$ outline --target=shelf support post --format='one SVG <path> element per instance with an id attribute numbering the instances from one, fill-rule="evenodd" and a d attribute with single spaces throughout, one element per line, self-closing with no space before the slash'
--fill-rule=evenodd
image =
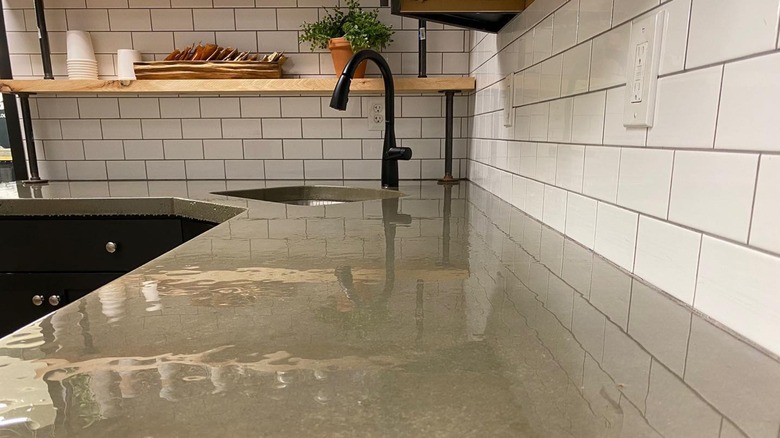
<path id="1" fill-rule="evenodd" d="M 452 172 L 453 161 L 454 111 L 454 91 L 445 91 L 445 105 L 446 109 L 445 116 L 445 174 L 439 181 L 440 184 L 459 184 L 458 180 L 453 177 Z"/>
<path id="2" fill-rule="evenodd" d="M 23 182 L 30 184 L 40 184 L 47 183 L 47 181 L 40 178 L 38 166 L 37 155 L 35 144 L 30 107 L 28 94 L 19 94 L 20 105 L 21 109 L 25 135 L 25 139 L 27 154 L 29 165 L 29 176 L 31 177 Z"/>
<path id="3" fill-rule="evenodd" d="M 39 42 L 41 50 L 41 55 L 44 74 L 44 79 L 54 79 L 52 67 L 51 56 L 47 28 L 45 18 L 44 0 L 35 0 L 34 3 L 38 30 Z"/>
<path id="4" fill-rule="evenodd" d="M 427 21 L 423 19 L 418 19 L 418 77 L 423 78 L 427 77 Z"/>

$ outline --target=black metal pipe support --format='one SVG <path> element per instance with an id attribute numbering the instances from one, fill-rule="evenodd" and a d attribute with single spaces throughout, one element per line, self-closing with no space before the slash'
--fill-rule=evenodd
<path id="1" fill-rule="evenodd" d="M 45 17 L 44 0 L 35 0 L 34 2 L 38 31 L 39 42 L 41 50 L 41 55 L 44 74 L 44 79 L 54 79 L 51 58 L 51 54 Z"/>
<path id="2" fill-rule="evenodd" d="M 422 19 L 418 20 L 418 77 L 423 78 L 427 77 L 427 21 Z"/>
<path id="3" fill-rule="evenodd" d="M 439 181 L 440 184 L 457 184 L 458 180 L 453 177 L 453 159 L 454 115 L 454 91 L 445 91 L 445 106 L 446 110 L 445 115 L 445 174 Z"/>
<path id="4" fill-rule="evenodd" d="M 29 96 L 26 94 L 20 94 L 19 97 L 23 123 L 24 127 L 26 148 L 29 167 L 29 174 L 30 178 L 23 182 L 33 184 L 40 184 L 48 182 L 40 178 L 38 166 L 32 122 L 29 100 Z"/>
<path id="5" fill-rule="evenodd" d="M 7 127 L 9 144 L 11 151 L 13 162 L 14 180 L 24 180 L 28 178 L 27 168 L 20 124 L 16 96 L 9 94 L 3 94 L 2 97 L 4 105 L 5 119 L 0 121 L 0 123 L 5 123 Z M 0 78 L 7 79 L 13 78 L 4 17 L 4 10 L 0 7 Z"/>

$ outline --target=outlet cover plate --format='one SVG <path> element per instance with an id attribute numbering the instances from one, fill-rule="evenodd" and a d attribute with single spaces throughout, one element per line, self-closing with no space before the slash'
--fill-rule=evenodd
<path id="1" fill-rule="evenodd" d="M 384 98 L 367 98 L 368 101 L 366 106 L 368 112 L 367 116 L 368 120 L 368 129 L 371 131 L 383 131 L 385 128 L 385 105 Z"/>

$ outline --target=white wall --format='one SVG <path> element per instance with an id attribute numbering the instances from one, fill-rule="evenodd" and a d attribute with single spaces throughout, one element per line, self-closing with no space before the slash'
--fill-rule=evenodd
<path id="1" fill-rule="evenodd" d="M 328 109 L 328 96 L 242 97 L 112 97 L 89 95 L 74 97 L 39 97 L 31 100 L 42 177 L 54 180 L 237 179 L 380 179 L 381 132 L 368 131 L 367 100 L 352 96 L 347 113 Z M 133 48 L 142 51 L 144 59 L 162 59 L 175 48 L 199 42 L 216 44 L 265 53 L 283 50 L 290 59 L 284 66 L 287 77 L 334 75 L 330 54 L 325 51 L 311 53 L 308 46 L 297 43 L 301 22 L 317 20 L 323 6 L 335 6 L 338 0 L 61 0 L 45 2 L 55 77 L 66 78 L 65 30 L 90 30 L 103 79 L 115 78 L 116 49 Z M 442 96 L 404 96 L 397 99 L 397 137 L 402 145 L 414 148 L 414 160 L 399 164 L 402 179 L 430 179 L 443 177 L 444 104 Z M 32 0 L 3 0 L 14 78 L 41 77 L 42 73 Z M 432 24 L 428 36 L 428 70 L 431 75 L 464 75 L 468 73 L 468 31 Z M 389 8 L 380 8 L 380 19 L 395 28 L 394 42 L 383 53 L 396 74 L 417 75 L 417 22 L 390 15 Z M 465 124 L 467 97 L 456 97 L 455 174 L 460 175 L 460 161 L 466 158 Z M 363 7 L 378 7 L 379 0 L 362 0 Z"/>
<path id="2" fill-rule="evenodd" d="M 780 274 L 780 160 L 780 84 L 780 55 L 777 51 L 779 0 L 753 0 L 737 4 L 718 0 L 538 0 L 498 35 L 472 32 L 470 70 L 477 78 L 478 90 L 473 99 L 475 113 L 471 127 L 469 177 L 529 214 L 774 352 L 780 353 L 780 295 L 777 291 Z M 669 12 L 661 53 L 655 125 L 648 129 L 626 129 L 621 125 L 630 21 L 662 10 Z M 515 82 L 514 127 L 503 127 L 497 82 L 510 74 Z"/>

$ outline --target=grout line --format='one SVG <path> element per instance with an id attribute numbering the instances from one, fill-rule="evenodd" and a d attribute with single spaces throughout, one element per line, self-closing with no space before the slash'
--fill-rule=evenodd
<path id="1" fill-rule="evenodd" d="M 749 245 L 752 232 L 752 227 L 755 216 L 755 210 L 757 197 L 757 193 L 760 171 L 762 159 L 762 155 L 759 155 L 756 166 L 756 175 L 753 190 L 750 219 L 748 226 L 748 234 L 746 242 Z"/>
<path id="2" fill-rule="evenodd" d="M 676 160 L 676 155 L 677 151 L 674 149 L 672 159 L 672 168 L 670 173 L 669 194 L 667 202 L 666 214 L 665 220 L 668 221 L 669 219 L 671 207 L 672 192 L 674 177 L 674 172 Z"/>

